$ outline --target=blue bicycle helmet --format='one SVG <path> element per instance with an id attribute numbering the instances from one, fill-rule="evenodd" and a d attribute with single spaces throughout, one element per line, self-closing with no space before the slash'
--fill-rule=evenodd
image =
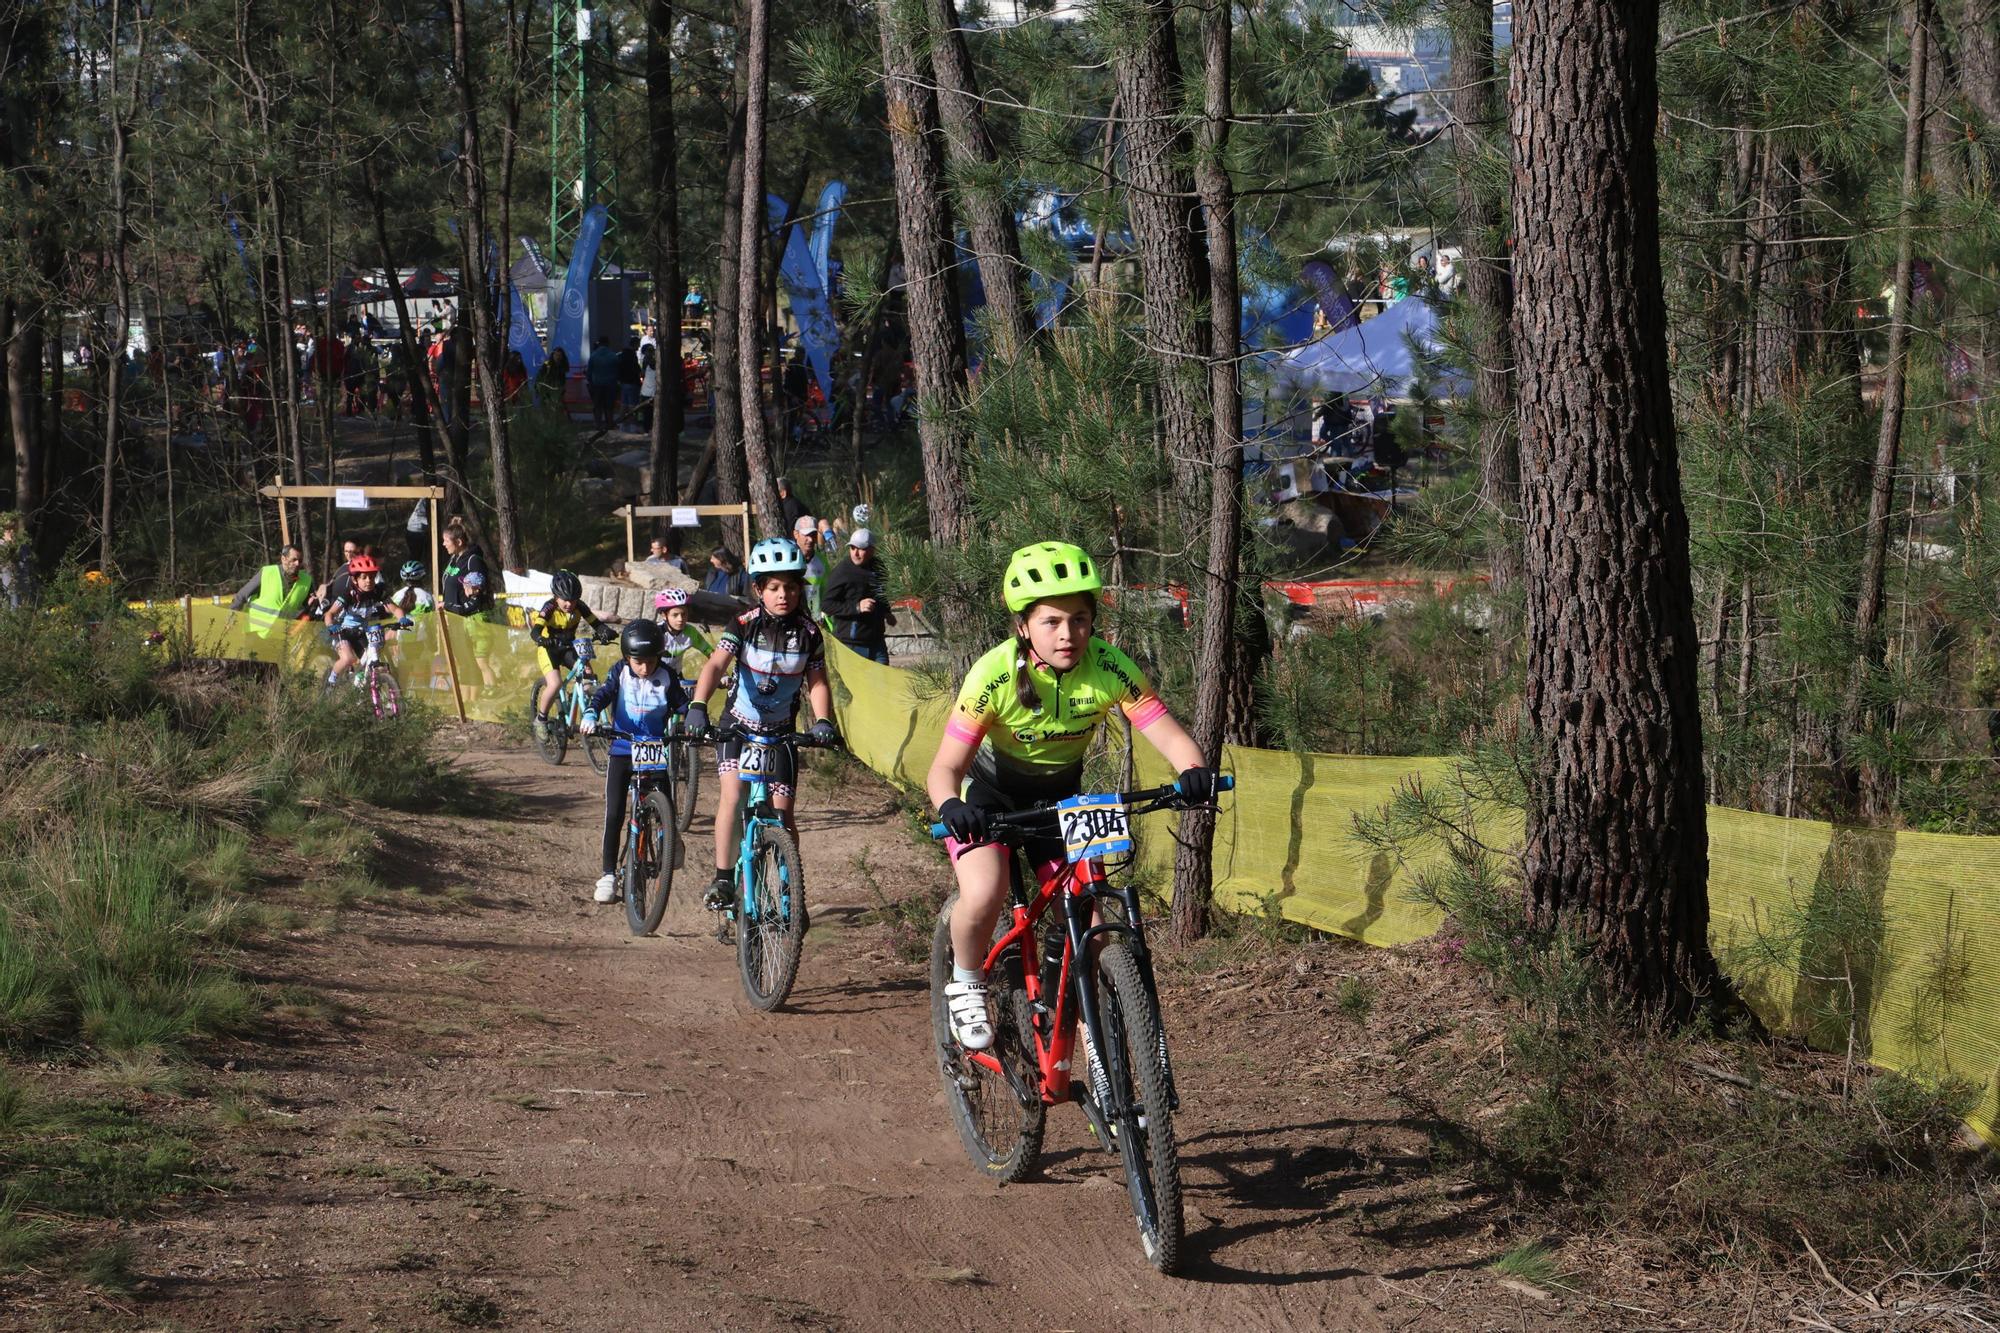
<path id="1" fill-rule="evenodd" d="M 782 573 L 804 573 L 806 566 L 805 558 L 798 544 L 789 538 L 767 538 L 757 542 L 750 553 L 746 568 L 753 578 Z"/>

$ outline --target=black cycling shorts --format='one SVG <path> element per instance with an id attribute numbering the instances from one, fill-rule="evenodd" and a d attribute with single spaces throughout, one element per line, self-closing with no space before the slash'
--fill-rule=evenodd
<path id="1" fill-rule="evenodd" d="M 967 781 L 963 798 L 967 803 L 989 812 L 1014 812 L 1036 805 L 1077 795 L 1079 791 L 1039 791 L 1031 796 L 1018 797 L 974 774 Z M 1028 867 L 1038 867 L 1049 862 L 1064 862 L 1067 858 L 1067 844 L 1054 832 L 1055 824 L 1051 821 L 1049 834 L 1027 838 L 1023 848 Z"/>

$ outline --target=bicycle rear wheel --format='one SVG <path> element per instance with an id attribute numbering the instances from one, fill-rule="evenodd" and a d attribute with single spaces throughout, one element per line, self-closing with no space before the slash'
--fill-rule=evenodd
<path id="1" fill-rule="evenodd" d="M 788 997 L 799 967 L 806 916 L 803 873 L 794 838 L 783 826 L 763 825 L 756 829 L 749 882 L 739 887 L 736 927 L 739 964 L 746 995 L 754 1007 L 767 1012 L 777 1009 Z"/>
<path id="2" fill-rule="evenodd" d="M 995 1031 L 994 1043 L 988 1052 L 1003 1066 L 1004 1075 L 968 1058 L 953 1036 L 944 992 L 953 975 L 953 953 L 949 925 L 957 897 L 955 892 L 944 903 L 934 935 L 931 957 L 931 1009 L 942 1082 L 956 1128 L 975 1168 L 1000 1184 L 1015 1184 L 1029 1175 L 1037 1163 L 1045 1131 L 1046 1110 L 1038 1090 L 1039 1074 L 1031 1045 L 1031 1017 L 1026 993 L 1021 983 L 1018 949 L 1008 951 L 989 978 Z M 1001 930 L 1009 923 L 1003 914 Z"/>
<path id="3" fill-rule="evenodd" d="M 1177 1148 L 1165 1064 L 1165 1036 L 1157 1005 L 1144 984 L 1138 960 L 1124 940 L 1112 937 L 1105 942 L 1097 957 L 1097 1001 L 1104 1044 L 1097 1051 L 1112 1103 L 1123 1103 L 1122 1114 L 1108 1104 L 1101 1107 L 1117 1141 L 1128 1184 L 1128 1193 L 1149 1264 L 1164 1274 L 1176 1273 L 1181 1261 L 1184 1221 Z"/>
<path id="4" fill-rule="evenodd" d="M 371 666 L 368 678 L 368 690 L 376 719 L 395 718 L 400 713 L 400 690 L 393 673 L 384 665 L 378 663 Z"/>
<path id="5" fill-rule="evenodd" d="M 563 700 L 560 694 L 553 700 L 546 714 L 538 714 L 538 703 L 542 686 L 538 681 L 530 689 L 528 713 L 535 745 L 541 757 L 552 765 L 560 765 L 566 753 L 568 739 L 566 721 L 563 712 Z"/>
<path id="6" fill-rule="evenodd" d="M 621 869 L 628 925 L 633 935 L 649 935 L 656 931 L 667 907 L 678 851 L 678 839 L 671 807 L 664 792 L 656 787 L 649 789 L 640 800 L 627 841 Z"/>

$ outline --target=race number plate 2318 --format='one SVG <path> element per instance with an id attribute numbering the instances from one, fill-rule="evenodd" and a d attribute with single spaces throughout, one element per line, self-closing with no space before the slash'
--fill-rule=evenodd
<path id="1" fill-rule="evenodd" d="M 631 748 L 631 766 L 636 771 L 643 772 L 664 770 L 668 764 L 666 743 L 659 741 L 635 741 Z"/>
<path id="2" fill-rule="evenodd" d="M 1133 845 L 1130 832 L 1129 808 L 1112 795 L 1082 795 L 1058 803 L 1059 819 L 1069 861 L 1074 862 L 1131 851 Z"/>

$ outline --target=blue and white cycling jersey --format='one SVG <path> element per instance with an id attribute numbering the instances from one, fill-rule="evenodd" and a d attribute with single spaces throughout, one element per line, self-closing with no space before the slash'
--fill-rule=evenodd
<path id="1" fill-rule="evenodd" d="M 670 718 L 687 707 L 688 697 L 672 670 L 657 665 L 649 677 L 641 679 L 630 671 L 627 663 L 621 660 L 614 666 L 604 682 L 590 696 L 588 707 L 612 728 L 625 735 L 656 739 L 665 737 Z M 630 754 L 630 742 L 624 739 L 613 739 L 609 752 L 614 755 Z"/>
<path id="2" fill-rule="evenodd" d="M 811 670 L 825 668 L 825 647 L 820 629 L 803 612 L 780 619 L 759 608 L 742 616 L 720 636 L 717 647 L 728 650 L 737 660 L 735 683 L 729 698 L 729 713 L 746 728 L 766 734 L 792 730 L 804 684 Z"/>

